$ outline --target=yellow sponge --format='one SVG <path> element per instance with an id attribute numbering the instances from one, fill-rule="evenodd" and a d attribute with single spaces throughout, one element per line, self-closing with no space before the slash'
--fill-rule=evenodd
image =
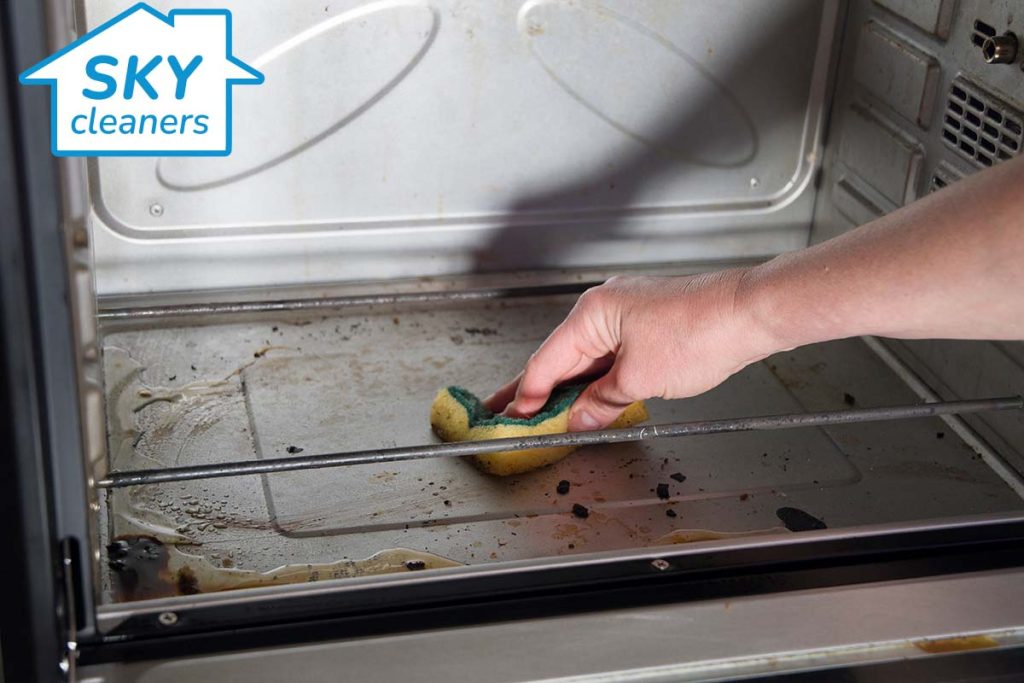
<path id="1" fill-rule="evenodd" d="M 568 429 L 569 408 L 587 385 L 572 385 L 556 389 L 540 412 L 531 418 L 512 418 L 494 414 L 485 408 L 477 397 L 461 387 L 453 386 L 440 390 L 434 400 L 431 411 L 431 425 L 435 434 L 445 442 L 471 441 L 562 433 Z M 506 451 L 472 456 L 474 463 L 485 472 L 501 476 L 524 473 L 557 462 L 578 447 L 566 446 L 518 451 Z M 647 420 L 649 416 L 642 401 L 629 405 L 611 427 L 622 428 Z"/>

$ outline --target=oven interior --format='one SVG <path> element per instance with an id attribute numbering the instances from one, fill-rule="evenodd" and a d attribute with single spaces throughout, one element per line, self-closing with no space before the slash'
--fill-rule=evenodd
<path id="1" fill-rule="evenodd" d="M 117 473 L 430 444 L 429 405 L 438 388 L 457 383 L 484 395 L 515 373 L 585 287 L 617 273 L 679 274 L 752 262 L 839 234 L 1020 151 L 1024 76 L 1019 64 L 988 64 L 981 46 L 992 36 L 1024 28 L 1013 2 L 935 0 L 629 2 L 349 0 L 336 2 L 231 2 L 238 55 L 267 74 L 265 86 L 237 90 L 234 154 L 224 159 L 106 158 L 62 165 L 79 345 L 86 474 L 93 484 Z M 753 535 L 775 543 L 799 534 L 1019 515 L 1024 509 L 1024 413 L 1005 412 L 587 446 L 547 469 L 511 478 L 491 478 L 460 457 L 89 489 L 95 613 L 125 615 L 135 606 L 254 595 L 288 584 L 372 586 L 401 578 L 522 570 L 554 561 L 584 565 L 695 542 L 709 549 Z M 1008 343 L 849 339 L 776 354 L 696 399 L 648 402 L 652 423 L 870 407 L 1018 394 L 1024 378 L 1024 346 Z M 54 17 L 66 33 L 84 33 L 125 8 L 112 0 L 80 0 Z"/>

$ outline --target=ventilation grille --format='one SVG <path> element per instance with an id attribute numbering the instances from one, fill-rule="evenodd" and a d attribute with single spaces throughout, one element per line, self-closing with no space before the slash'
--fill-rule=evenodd
<path id="1" fill-rule="evenodd" d="M 952 169 L 944 162 L 935 169 L 930 183 L 929 192 L 934 192 L 948 186 L 963 177 L 958 171 Z"/>
<path id="2" fill-rule="evenodd" d="M 997 99 L 960 79 L 956 79 L 951 87 L 944 119 L 942 135 L 947 145 L 954 149 L 962 156 L 983 167 L 988 167 L 999 161 L 1011 158 L 1019 152 L 1022 144 L 1022 114 Z"/>
<path id="3" fill-rule="evenodd" d="M 976 46 L 980 48 L 983 44 L 986 38 L 993 37 L 996 35 L 996 29 L 990 25 L 979 20 L 974 20 L 974 29 L 971 38 L 971 42 Z"/>

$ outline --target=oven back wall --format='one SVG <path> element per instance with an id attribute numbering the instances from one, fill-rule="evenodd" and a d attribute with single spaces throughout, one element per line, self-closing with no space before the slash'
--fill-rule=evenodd
<path id="1" fill-rule="evenodd" d="M 105 158 L 89 164 L 98 294 L 107 295 L 300 284 L 533 268 L 613 265 L 763 256 L 806 245 L 813 210 L 813 174 L 838 3 L 799 0 L 759 3 L 725 0 L 580 0 L 498 0 L 481 4 L 450 0 L 306 1 L 249 0 L 219 3 L 233 11 L 235 56 L 266 73 L 264 85 L 234 89 L 234 152 L 227 158 Z M 93 29 L 131 4 L 113 0 L 82 0 L 76 9 L 80 30 Z M 157 1 L 152 5 L 163 12 L 202 3 Z"/>

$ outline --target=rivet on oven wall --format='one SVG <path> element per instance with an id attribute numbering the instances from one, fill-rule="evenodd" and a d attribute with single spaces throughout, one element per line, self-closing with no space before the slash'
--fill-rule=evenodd
<path id="1" fill-rule="evenodd" d="M 670 568 L 671 566 L 669 562 L 663 559 L 656 559 L 651 562 L 651 566 L 660 571 L 664 571 Z"/>
<path id="2" fill-rule="evenodd" d="M 159 217 L 163 215 L 164 209 L 162 205 L 158 203 L 154 203 L 150 205 L 149 210 L 150 214 L 155 217 Z"/>
<path id="3" fill-rule="evenodd" d="M 751 188 L 755 188 L 759 186 L 759 179 L 756 177 L 751 177 L 749 183 L 749 184 Z"/>
<path id="4" fill-rule="evenodd" d="M 165 626 L 172 626 L 177 623 L 178 617 L 175 612 L 167 611 L 168 612 L 163 612 L 158 615 L 158 622 Z"/>

